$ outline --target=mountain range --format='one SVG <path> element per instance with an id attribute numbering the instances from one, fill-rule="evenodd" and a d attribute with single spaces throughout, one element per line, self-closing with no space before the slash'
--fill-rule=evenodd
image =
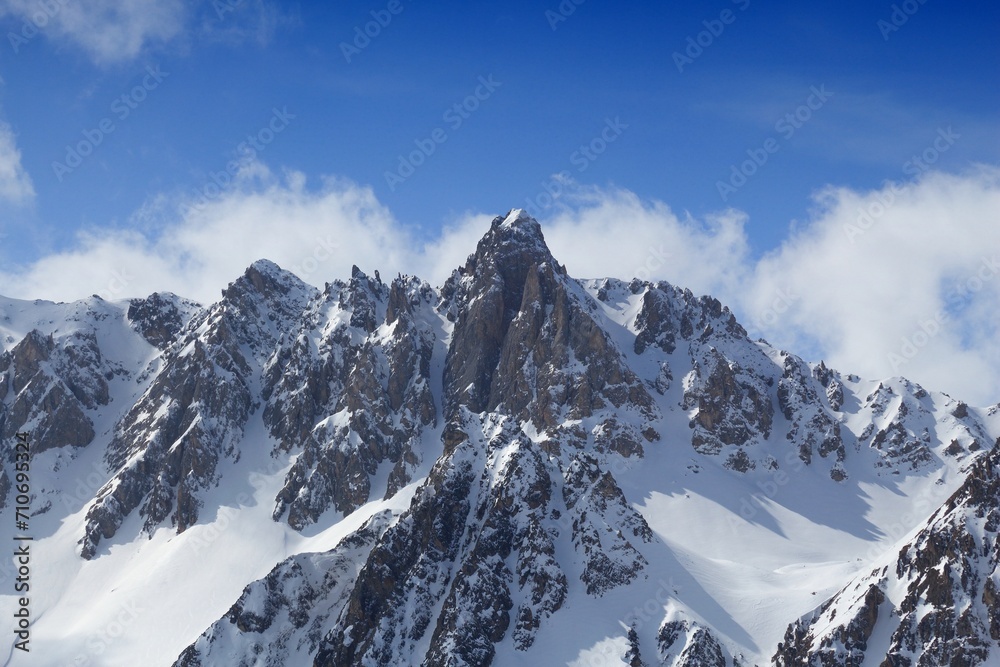
<path id="1" fill-rule="evenodd" d="M 517 208 L 494 219 L 468 260 L 440 287 L 403 274 L 387 281 L 359 270 L 318 290 L 268 260 L 256 261 L 208 306 L 165 292 L 110 303 L 96 296 L 69 304 L 0 298 L 0 540 L 17 537 L 17 433 L 30 435 L 31 653 L 9 648 L 4 664 L 196 666 L 520 665 L 723 667 L 1000 665 L 1000 405 L 979 408 L 902 378 L 861 379 L 752 338 L 720 301 L 661 281 L 574 278 L 550 253 L 538 222 Z M 0 564 L 0 612 L 10 620 L 18 608 L 13 563 Z"/>

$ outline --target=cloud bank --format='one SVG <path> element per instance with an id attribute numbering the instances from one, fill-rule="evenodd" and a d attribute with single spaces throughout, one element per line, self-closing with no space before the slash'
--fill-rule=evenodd
<path id="1" fill-rule="evenodd" d="M 864 192 L 832 187 L 816 193 L 811 219 L 764 257 L 752 257 L 744 228 L 748 218 L 739 211 L 725 210 L 702 220 L 675 213 L 664 202 L 645 200 L 622 188 L 573 185 L 556 208 L 540 216 L 552 252 L 574 276 L 660 279 L 716 296 L 732 307 L 750 332 L 799 354 L 872 379 L 900 375 L 984 406 L 1000 401 L 1000 168 L 981 166 L 962 174 L 928 172 L 916 180 Z M 349 276 L 352 264 L 390 276 L 403 271 L 439 285 L 472 251 L 493 217 L 506 211 L 470 212 L 450 220 L 434 240 L 419 239 L 378 200 L 371 189 L 343 179 L 325 178 L 313 185 L 299 172 L 273 173 L 260 163 L 248 166 L 230 189 L 199 205 L 161 195 L 136 215 L 128 229 L 97 229 L 79 236 L 73 248 L 16 270 L 0 271 L 0 293 L 17 298 L 77 299 L 96 293 L 113 300 L 167 290 L 208 303 L 253 261 L 266 256 L 314 285 Z"/>

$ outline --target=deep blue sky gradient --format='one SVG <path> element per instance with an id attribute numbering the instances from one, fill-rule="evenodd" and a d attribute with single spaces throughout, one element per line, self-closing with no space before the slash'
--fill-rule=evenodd
<path id="1" fill-rule="evenodd" d="M 960 136 L 933 167 L 958 172 L 975 162 L 1000 163 L 1000 39 L 1000 8 L 994 3 L 927 0 L 885 40 L 878 24 L 905 2 L 617 2 L 586 0 L 553 29 L 545 11 L 559 12 L 559 2 L 436 3 L 400 0 L 401 11 L 348 63 L 340 46 L 389 2 L 271 4 L 280 16 L 266 40 L 231 38 L 230 30 L 256 30 L 260 6 L 245 0 L 220 20 L 210 2 L 191 7 L 185 35 L 124 62 L 99 66 L 74 46 L 39 35 L 14 52 L 7 39 L 0 40 L 0 117 L 11 125 L 37 195 L 32 207 L 0 206 L 0 262 L 19 264 L 73 244 L 79 230 L 130 225 L 134 212 L 160 196 L 196 193 L 235 156 L 236 145 L 268 124 L 275 107 L 296 116 L 258 157 L 273 169 L 289 168 L 306 172 L 313 187 L 327 174 L 370 186 L 399 219 L 433 238 L 442 224 L 468 210 L 501 213 L 536 197 L 552 174 L 566 170 L 579 184 L 618 185 L 697 217 L 732 206 L 749 214 L 748 232 L 755 254 L 779 246 L 793 221 L 807 220 L 811 193 L 827 184 L 876 189 L 887 179 L 908 179 L 903 163 L 933 144 L 939 129 L 951 127 Z M 106 117 L 116 127 L 83 163 L 60 181 L 51 166 Z M 716 184 L 772 136 L 779 150 L 724 203 Z M 391 190 L 384 175 L 438 127 L 448 136 L 410 177 Z M 726 9 L 735 19 L 680 73 L 673 57 Z M 124 120 L 112 112 L 112 102 L 142 82 L 148 66 L 170 73 Z M 502 84 L 456 129 L 444 120 L 447 110 L 473 93 L 481 76 Z M 776 122 L 807 101 L 813 86 L 833 93 L 791 137 L 776 131 Z M 584 171 L 574 152 L 598 137 L 610 118 L 628 126 Z M 0 23 L 5 35 L 22 22 L 9 16 Z"/>

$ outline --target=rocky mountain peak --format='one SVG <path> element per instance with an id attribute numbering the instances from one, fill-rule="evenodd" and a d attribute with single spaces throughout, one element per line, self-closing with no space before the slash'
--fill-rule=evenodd
<path id="1" fill-rule="evenodd" d="M 499 409 L 547 425 L 557 410 L 538 401 L 529 409 L 532 398 L 556 389 L 560 402 L 569 401 L 584 415 L 601 404 L 605 384 L 620 385 L 623 392 L 643 404 L 648 403 L 631 373 L 620 367 L 619 352 L 593 320 L 580 287 L 555 260 L 546 244 L 538 222 L 521 209 L 514 209 L 505 216 L 496 217 L 462 271 L 455 273 L 444 289 L 458 315 L 444 374 L 446 406 L 465 405 L 474 412 Z M 602 377 L 595 371 L 570 378 L 555 370 L 567 367 L 571 359 L 586 360 L 591 370 L 600 368 L 607 373 Z M 615 399 L 610 402 L 619 406 L 623 399 Z"/>
<path id="2" fill-rule="evenodd" d="M 504 216 L 495 218 L 491 226 L 495 227 L 499 226 L 508 229 L 527 235 L 541 235 L 541 229 L 539 223 L 533 218 L 523 209 L 516 208 L 511 210 Z"/>
<path id="3" fill-rule="evenodd" d="M 256 352 L 265 355 L 281 333 L 294 326 L 302 315 L 307 305 L 319 292 L 292 273 L 281 268 L 271 261 L 262 259 L 256 261 L 247 268 L 243 275 L 231 283 L 222 293 L 223 299 L 209 310 L 216 310 L 221 319 L 218 334 L 223 339 L 235 333 L 235 339 L 247 345 Z"/>
<path id="4" fill-rule="evenodd" d="M 465 268 L 469 272 L 473 272 L 482 265 L 498 268 L 502 271 L 509 264 L 516 271 L 531 263 L 538 265 L 549 263 L 565 276 L 565 271 L 554 259 L 546 243 L 539 223 L 522 209 L 513 209 L 504 216 L 497 216 L 492 220 L 490 228 L 478 243 L 476 253 L 471 257 Z"/>
<path id="5" fill-rule="evenodd" d="M 228 286 L 223 292 L 223 297 L 232 300 L 237 300 L 247 293 L 256 293 L 268 300 L 279 300 L 294 290 L 300 290 L 306 287 L 304 283 L 291 273 L 282 269 L 272 261 L 264 259 L 258 259 L 247 268 L 242 276 Z"/>
<path id="6" fill-rule="evenodd" d="M 169 293 L 153 293 L 149 297 L 130 299 L 126 315 L 129 322 L 138 333 L 151 344 L 162 350 L 176 339 L 181 329 L 198 305 Z"/>

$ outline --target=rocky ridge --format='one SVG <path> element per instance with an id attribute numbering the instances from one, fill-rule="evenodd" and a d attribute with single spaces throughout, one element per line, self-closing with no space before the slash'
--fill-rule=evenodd
<path id="1" fill-rule="evenodd" d="M 788 476 L 811 470 L 834 497 L 857 487 L 955 471 L 971 480 L 993 478 L 986 462 L 997 436 L 985 413 L 899 378 L 871 384 L 750 339 L 731 312 L 716 300 L 661 282 L 573 279 L 550 253 L 538 223 L 518 209 L 496 219 L 466 263 L 439 289 L 402 274 L 388 283 L 355 267 L 350 278 L 317 290 L 265 259 L 254 263 L 208 308 L 163 293 L 131 301 L 119 310 L 104 302 L 78 313 L 71 333 L 43 326 L 7 341 L 0 356 L 0 426 L 5 442 L 21 428 L 30 428 L 45 451 L 75 453 L 99 447 L 105 477 L 86 506 L 79 554 L 99 561 L 109 548 L 164 529 L 179 535 L 210 517 L 212 493 L 261 445 L 282 477 L 269 504 L 271 519 L 298 533 L 316 532 L 405 491 L 412 496 L 404 510 L 377 512 L 330 551 L 292 555 L 247 587 L 232 608 L 181 653 L 177 665 L 278 664 L 291 660 L 319 665 L 488 665 L 549 646 L 543 633 L 571 608 L 598 600 L 644 599 L 664 566 L 678 557 L 668 533 L 653 529 L 634 486 L 647 461 L 671 454 L 687 464 L 663 476 L 699 475 L 711 467 L 770 498 Z M 878 618 L 901 618 L 890 647 L 877 647 L 894 666 L 995 655 L 990 520 L 969 527 L 954 517 L 988 513 L 992 496 L 968 489 L 965 501 L 941 508 L 895 562 L 852 580 L 836 597 L 792 624 L 773 658 L 775 665 L 834 664 L 867 656 Z M 618 611 L 622 664 L 703 665 L 753 664 L 740 655 L 750 646 L 734 629 L 705 620 L 712 606 L 672 589 L 643 623 Z M 100 318 L 117 318 L 141 365 L 107 357 L 111 341 L 101 339 Z M 129 386 L 133 403 L 108 407 L 116 383 Z M 9 459 L 0 478 L 0 492 L 9 493 Z M 937 573 L 944 566 L 958 587 L 950 590 Z M 893 597 L 904 579 L 914 592 Z M 959 597 L 971 603 L 946 611 Z"/>

